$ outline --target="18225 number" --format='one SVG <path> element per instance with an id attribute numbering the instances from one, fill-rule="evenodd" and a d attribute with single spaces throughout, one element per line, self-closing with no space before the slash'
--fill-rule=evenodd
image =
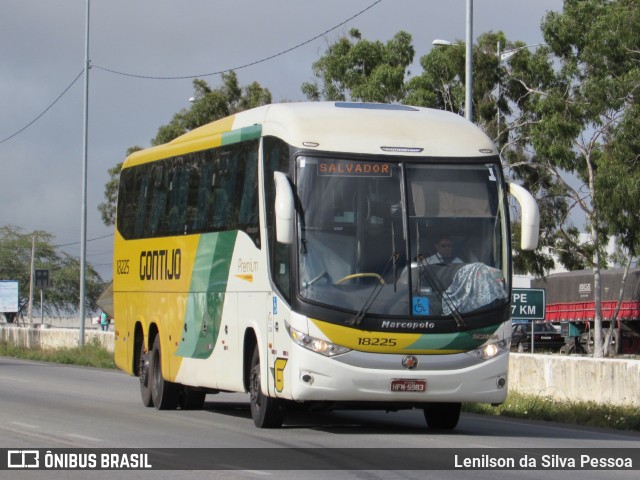
<path id="1" fill-rule="evenodd" d="M 122 275 L 127 275 L 130 273 L 129 264 L 129 259 L 124 259 L 122 260 L 116 260 L 116 270 L 117 274 Z"/>
<path id="2" fill-rule="evenodd" d="M 378 337 L 373 338 L 369 337 L 358 337 L 358 345 L 365 346 L 397 346 L 397 339 L 394 338 Z"/>

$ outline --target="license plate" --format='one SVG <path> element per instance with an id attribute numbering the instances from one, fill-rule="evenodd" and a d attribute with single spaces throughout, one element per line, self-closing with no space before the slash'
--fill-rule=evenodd
<path id="1" fill-rule="evenodd" d="M 553 338 L 550 336 L 541 336 L 541 338 L 540 336 L 541 340 L 550 340 Z"/>
<path id="2" fill-rule="evenodd" d="M 390 389 L 393 392 L 426 392 L 426 380 L 401 379 L 392 379 Z"/>

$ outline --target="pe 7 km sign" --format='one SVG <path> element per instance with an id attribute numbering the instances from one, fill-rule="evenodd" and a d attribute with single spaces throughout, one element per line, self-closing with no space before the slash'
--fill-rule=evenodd
<path id="1" fill-rule="evenodd" d="M 512 291 L 512 303 L 511 308 L 512 318 L 516 319 L 537 320 L 543 320 L 545 317 L 545 289 L 518 289 L 514 288 Z"/>

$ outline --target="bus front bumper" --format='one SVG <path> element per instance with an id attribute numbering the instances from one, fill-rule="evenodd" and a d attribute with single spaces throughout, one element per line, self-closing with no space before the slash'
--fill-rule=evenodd
<path id="1" fill-rule="evenodd" d="M 508 353 L 502 353 L 493 358 L 481 361 L 469 361 L 468 354 L 436 355 L 383 355 L 352 351 L 335 357 L 326 357 L 299 347 L 294 347 L 296 351 L 289 360 L 291 388 L 287 389 L 291 394 L 291 400 L 298 401 L 359 402 L 387 403 L 472 402 L 499 404 L 505 401 L 507 393 Z M 417 364 L 412 369 L 402 365 L 407 356 L 410 364 L 417 359 Z"/>

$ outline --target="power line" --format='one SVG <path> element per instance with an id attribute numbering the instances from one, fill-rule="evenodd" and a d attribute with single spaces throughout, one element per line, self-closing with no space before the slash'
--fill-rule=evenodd
<path id="1" fill-rule="evenodd" d="M 23 127 L 11 135 L 4 139 L 0 141 L 0 145 L 1 144 L 13 138 L 24 131 L 32 125 L 43 116 L 59 101 L 84 73 L 84 69 L 82 69 L 78 75 L 74 79 L 54 101 L 37 116 Z"/>
<path id="2" fill-rule="evenodd" d="M 173 76 L 156 76 L 140 75 L 123 72 L 97 65 L 90 65 L 94 68 L 118 75 L 142 79 L 167 80 L 189 79 L 216 75 L 242 69 L 265 62 L 283 55 L 308 44 L 341 27 L 379 4 L 383 0 L 377 0 L 367 7 L 338 24 L 331 28 L 307 40 L 287 49 L 264 58 L 235 67 L 214 72 L 196 75 Z M 68 91 L 77 81 L 81 77 L 84 72 L 84 67 L 80 72 L 55 100 L 31 121 L 14 133 L 0 141 L 1 144 L 13 138 L 23 132 L 37 121 L 49 111 Z"/>
<path id="3" fill-rule="evenodd" d="M 242 65 L 213 72 L 195 75 L 171 76 L 155 76 L 135 74 L 119 71 L 109 68 L 96 65 L 92 65 L 94 68 L 118 75 L 142 79 L 163 80 L 173 80 L 190 79 L 211 76 L 242 69 L 268 61 L 283 55 L 304 46 L 341 27 L 374 7 L 383 0 L 377 0 L 372 4 L 333 27 L 303 42 L 282 51 L 255 61 L 247 63 Z"/>
<path id="4" fill-rule="evenodd" d="M 113 236 L 115 234 L 111 233 L 102 236 L 86 240 L 88 242 L 94 241 L 98 240 Z M 78 242 L 75 242 L 57 245 L 54 245 L 51 247 L 56 248 L 75 245 L 76 245 L 80 244 L 79 240 Z"/>

